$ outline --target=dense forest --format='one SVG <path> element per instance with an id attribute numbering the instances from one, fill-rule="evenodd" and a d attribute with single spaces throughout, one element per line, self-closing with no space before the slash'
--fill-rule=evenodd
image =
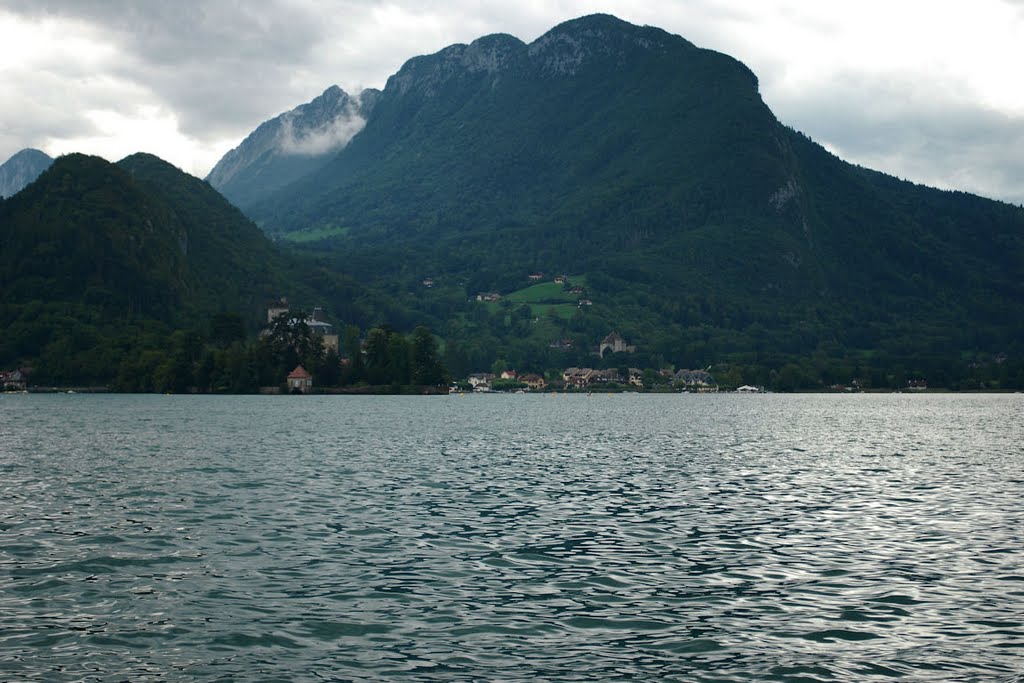
<path id="1" fill-rule="evenodd" d="M 237 315 L 221 314 L 214 316 L 205 330 L 175 331 L 150 346 L 136 347 L 127 350 L 109 387 L 114 391 L 147 392 L 253 393 L 270 390 L 286 392 L 286 376 L 300 365 L 314 377 L 316 390 L 355 388 L 382 393 L 421 393 L 433 387 L 446 387 L 452 380 L 438 355 L 437 341 L 427 328 L 418 327 L 410 334 L 403 334 L 385 326 L 368 330 L 364 340 L 357 326 L 346 326 L 343 337 L 344 343 L 340 350 L 325 348 L 320 337 L 311 331 L 302 312 L 297 312 L 294 319 L 283 316 L 256 338 L 247 338 L 241 319 Z M 42 366 L 48 373 L 54 366 L 43 362 Z M 72 372 L 65 375 L 65 380 L 79 377 Z M 41 383 L 58 378 L 44 376 Z M 348 360 L 343 363 L 339 350 Z"/>

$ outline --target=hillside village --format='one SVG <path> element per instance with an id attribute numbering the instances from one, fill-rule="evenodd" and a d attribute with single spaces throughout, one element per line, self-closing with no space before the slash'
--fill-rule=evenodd
<path id="1" fill-rule="evenodd" d="M 597 369 L 589 367 L 566 367 L 558 377 L 546 377 L 533 373 L 518 373 L 510 369 L 499 373 L 473 373 L 463 382 L 476 393 L 511 389 L 529 391 L 562 390 L 574 391 L 615 388 L 634 390 L 652 389 L 656 386 L 681 391 L 718 392 L 718 383 L 708 371 L 683 369 L 679 370 L 665 369 L 645 371 L 635 367 L 620 369 Z M 521 303 L 556 305 L 574 301 L 576 307 L 582 309 L 593 305 L 584 285 L 565 274 L 556 275 L 547 284 L 545 273 L 534 272 L 527 275 L 528 287 L 508 295 L 510 300 Z M 638 348 L 613 329 L 592 348 L 592 355 L 602 360 L 609 354 L 635 354 Z M 480 292 L 475 295 L 476 302 L 495 303 L 504 299 L 502 294 L 495 292 Z M 569 339 L 556 339 L 549 344 L 549 348 L 560 350 L 571 350 L 575 342 Z M 433 279 L 426 279 L 424 285 L 433 287 Z M 546 292 L 541 288 L 546 285 L 550 288 Z M 551 286 L 559 288 L 556 295 Z"/>
<path id="2" fill-rule="evenodd" d="M 548 373 L 548 378 L 536 373 L 503 370 L 499 373 L 487 372 L 472 373 L 464 379 L 453 381 L 449 391 L 471 391 L 477 393 L 497 391 L 581 391 L 598 389 L 643 390 L 658 387 L 664 390 L 687 391 L 704 393 L 718 391 L 718 383 L 708 371 L 684 369 L 676 371 L 671 369 L 648 370 L 632 367 L 625 369 L 597 369 L 589 367 L 567 367 L 560 374 Z M 298 317 L 291 312 L 287 299 L 282 298 L 268 305 L 265 326 L 259 333 L 260 338 L 267 338 L 275 333 L 275 326 L 283 325 L 289 328 L 305 326 L 313 339 L 318 339 L 324 353 L 339 354 L 339 336 L 321 308 L 315 307 L 310 315 Z M 593 348 L 592 355 L 600 360 L 611 354 L 634 354 L 638 349 L 616 331 L 611 331 Z M 309 393 L 313 391 L 315 379 L 307 369 L 298 364 L 285 378 L 286 388 L 291 393 Z M 359 346 L 362 363 L 367 353 L 367 339 L 361 339 Z M 354 360 L 340 355 L 336 360 L 342 367 L 351 366 Z M 559 276 L 554 279 L 555 284 L 568 285 L 568 277 Z M 530 281 L 539 280 L 543 275 L 531 274 Z M 578 286 L 572 294 L 580 294 L 584 290 Z"/>
<path id="3" fill-rule="evenodd" d="M 540 392 L 557 390 L 570 391 L 623 389 L 628 390 L 644 390 L 660 386 L 663 390 L 686 391 L 702 393 L 717 392 L 720 387 L 708 371 L 683 369 L 675 372 L 665 369 L 656 372 L 632 368 L 628 368 L 628 375 L 624 376 L 619 370 L 570 367 L 565 369 L 560 377 L 549 380 L 535 373 L 521 374 L 508 370 L 498 375 L 491 373 L 474 373 L 467 378 L 465 385 L 475 393 L 517 390 Z M 457 383 L 452 389 L 458 391 L 464 388 Z"/>

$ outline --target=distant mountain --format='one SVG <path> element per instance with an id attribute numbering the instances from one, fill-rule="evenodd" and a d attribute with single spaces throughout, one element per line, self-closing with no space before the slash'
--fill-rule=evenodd
<path id="1" fill-rule="evenodd" d="M 150 155 L 136 153 L 115 165 L 97 157 L 74 154 L 61 157 L 27 189 L 0 204 L 0 283 L 5 304 L 61 301 L 91 304 L 115 316 L 128 314 L 174 322 L 224 309 L 254 314 L 259 303 L 280 293 L 284 284 L 278 264 L 285 258 L 250 221 L 203 182 Z"/>
<path id="2" fill-rule="evenodd" d="M 174 329 L 206 329 L 214 315 L 229 314 L 252 329 L 264 313 L 265 302 L 285 294 L 300 300 L 313 301 L 312 289 L 301 282 L 310 267 L 278 249 L 251 222 L 207 184 L 150 155 L 135 154 L 114 165 L 97 157 L 74 154 L 60 157 L 36 181 L 11 198 L 0 201 L 0 327 L 5 331 L 0 341 L 0 368 L 23 362 L 36 365 L 46 381 L 73 383 L 108 383 L 120 371 L 127 358 L 154 347 L 161 348 L 167 335 Z"/>
<path id="3" fill-rule="evenodd" d="M 368 282 L 404 287 L 426 307 L 437 294 L 416 293 L 421 277 L 462 284 L 461 296 L 515 290 L 527 271 L 586 273 L 589 296 L 596 304 L 555 329 L 537 324 L 547 336 L 574 334 L 590 345 L 613 328 L 672 362 L 697 365 L 726 357 L 778 364 L 792 357 L 831 353 L 853 368 L 863 359 L 930 357 L 929 367 L 942 367 L 962 352 L 1024 350 L 1024 210 L 961 193 L 935 191 L 848 164 L 778 121 L 759 96 L 757 78 L 744 64 L 656 28 L 635 26 L 603 14 L 562 23 L 529 45 L 509 35 L 494 35 L 410 60 L 388 81 L 359 135 L 321 166 L 245 209 L 267 233 L 337 254 L 336 264 Z M 465 335 L 466 325 L 453 323 L 451 335 Z M 538 331 L 529 342 L 538 347 L 545 341 Z"/>
<path id="4" fill-rule="evenodd" d="M 32 182 L 53 163 L 53 159 L 39 150 L 28 148 L 18 152 L 0 166 L 0 198 L 12 196 Z"/>
<path id="5" fill-rule="evenodd" d="M 186 310 L 192 308 L 206 315 L 219 310 L 229 310 L 259 317 L 266 301 L 284 292 L 296 290 L 295 276 L 287 271 L 296 266 L 295 259 L 277 248 L 238 210 L 207 184 L 155 156 L 138 153 L 117 162 L 116 166 L 125 172 L 149 195 L 169 208 L 185 230 L 175 239 L 186 268 L 185 288 L 180 298 Z"/>
<path id="6" fill-rule="evenodd" d="M 379 95 L 379 90 L 365 90 L 357 97 L 350 96 L 339 87 L 333 86 L 312 101 L 263 123 L 237 147 L 227 153 L 216 165 L 207 177 L 207 181 L 237 206 L 245 209 L 274 191 L 321 167 L 361 130 Z"/>

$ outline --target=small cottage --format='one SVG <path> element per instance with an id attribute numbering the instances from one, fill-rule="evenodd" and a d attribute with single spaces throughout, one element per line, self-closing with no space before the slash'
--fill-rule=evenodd
<path id="1" fill-rule="evenodd" d="M 287 377 L 287 384 L 288 392 L 292 394 L 306 394 L 311 393 L 313 384 L 311 374 L 299 364 Z"/>

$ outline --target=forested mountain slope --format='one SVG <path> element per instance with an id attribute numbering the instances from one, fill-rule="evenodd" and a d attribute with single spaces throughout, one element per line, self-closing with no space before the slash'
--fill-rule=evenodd
<path id="1" fill-rule="evenodd" d="M 210 331 L 211 322 L 217 318 L 234 320 L 237 334 L 255 330 L 268 301 L 286 294 L 298 302 L 344 307 L 348 315 L 363 290 L 272 244 L 256 226 L 208 185 L 152 155 L 135 154 L 114 165 L 97 157 L 74 154 L 60 157 L 39 179 L 11 198 L 0 202 L 0 324 L 6 332 L 0 340 L 0 368 L 20 363 L 36 366 L 42 377 L 59 382 L 105 382 L 117 374 L 126 358 L 163 343 L 174 330 Z"/>
<path id="2" fill-rule="evenodd" d="M 934 372 L 966 354 L 1019 352 L 1024 330 L 1024 210 L 961 193 L 932 190 L 848 164 L 778 121 L 759 96 L 756 77 L 742 63 L 655 28 L 634 26 L 604 14 L 563 23 L 529 45 L 507 35 L 495 35 L 410 60 L 388 82 L 363 130 L 329 163 L 250 208 L 250 213 L 271 236 L 310 242 L 318 253 L 333 253 L 335 266 L 364 280 L 408 292 L 408 305 L 439 310 L 479 291 L 513 292 L 531 271 L 585 274 L 594 306 L 546 335 L 566 334 L 592 345 L 608 328 L 621 329 L 665 360 L 692 365 L 730 359 L 775 365 L 817 353 L 855 363 L 920 363 Z M 531 355 L 496 322 L 489 348 L 516 357 Z M 450 333 L 475 345 L 481 329 L 465 323 L 473 311 L 460 311 Z M 417 286 L 427 276 L 452 284 L 445 301 Z"/>

